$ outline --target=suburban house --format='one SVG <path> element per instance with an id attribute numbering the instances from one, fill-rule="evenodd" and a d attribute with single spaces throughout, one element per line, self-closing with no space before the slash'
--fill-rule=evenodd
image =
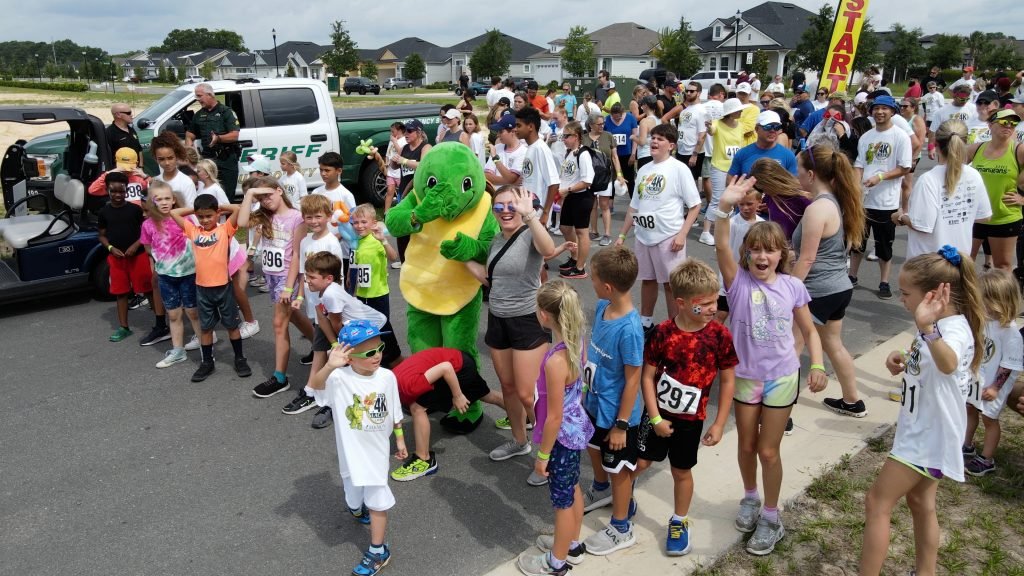
<path id="1" fill-rule="evenodd" d="M 623 22 L 613 24 L 589 33 L 590 39 L 594 46 L 594 68 L 588 76 L 594 76 L 599 69 L 609 70 L 610 76 L 637 78 L 643 70 L 656 67 L 656 61 L 651 54 L 652 49 L 656 47 L 659 40 L 659 32 L 633 22 Z M 550 40 L 548 49 L 534 53 L 528 59 L 532 77 L 540 84 L 545 84 L 551 81 L 561 81 L 567 74 L 563 72 L 559 53 L 565 46 L 565 39 Z"/>
<path id="2" fill-rule="evenodd" d="M 447 49 L 449 56 L 447 63 L 450 65 L 452 81 L 457 80 L 463 70 L 473 79 L 489 85 L 489 78 L 480 78 L 475 76 L 469 68 L 469 62 L 474 50 L 487 40 L 487 32 L 478 36 L 455 45 Z M 509 60 L 509 68 L 504 75 L 511 76 L 532 76 L 532 68 L 528 58 L 543 48 L 542 47 L 506 34 L 501 35 L 508 42 L 511 48 L 511 54 Z"/>
<path id="3" fill-rule="evenodd" d="M 381 80 L 391 77 L 405 78 L 404 71 L 407 58 L 416 52 L 424 59 L 426 73 L 421 83 L 428 84 L 436 82 L 450 83 L 455 82 L 464 70 L 471 78 L 488 84 L 490 79 L 474 77 L 469 64 L 473 51 L 485 41 L 487 34 L 485 33 L 450 47 L 442 47 L 417 37 L 407 37 L 387 45 L 375 51 L 375 57 L 367 59 L 375 62 L 378 68 L 378 75 Z M 502 34 L 509 43 L 512 49 L 507 75 L 529 75 L 530 65 L 528 56 L 542 48 L 536 45 L 508 35 Z"/>
<path id="4" fill-rule="evenodd" d="M 694 33 L 695 43 L 703 62 L 703 71 L 729 70 L 734 71 L 747 69 L 753 62 L 754 53 L 760 50 L 768 55 L 768 77 L 787 74 L 786 58 L 796 47 L 815 14 L 794 4 L 783 2 L 765 2 L 755 7 L 728 17 L 715 19 L 710 25 Z"/>
<path id="5" fill-rule="evenodd" d="M 253 51 L 261 61 L 253 75 L 257 77 L 268 77 L 285 76 L 290 63 L 296 77 L 318 79 L 326 79 L 325 67 L 321 57 L 333 47 L 329 45 L 321 45 L 313 42 L 299 41 L 289 41 L 278 45 L 276 55 L 273 48 Z"/>
<path id="6" fill-rule="evenodd" d="M 182 72 L 184 76 L 195 75 L 201 75 L 203 67 L 209 62 L 215 63 L 230 52 L 223 49 L 208 49 L 198 52 L 180 51 L 161 54 L 142 52 L 129 57 L 122 61 L 122 77 L 134 77 L 136 68 L 142 70 L 142 79 L 155 79 L 158 75 L 161 66 L 167 69 L 174 68 L 177 74 Z"/>

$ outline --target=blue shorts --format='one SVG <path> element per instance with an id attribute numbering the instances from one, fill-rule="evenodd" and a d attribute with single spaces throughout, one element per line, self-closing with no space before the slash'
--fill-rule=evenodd
<path id="1" fill-rule="evenodd" d="M 196 308 L 197 304 L 195 274 L 180 277 L 176 277 L 159 274 L 157 275 L 160 295 L 167 310 L 174 310 L 182 307 L 191 309 Z"/>
<path id="2" fill-rule="evenodd" d="M 556 441 L 551 451 L 550 458 L 547 466 L 549 491 L 552 504 L 555 509 L 567 509 L 573 507 L 575 495 L 575 489 L 579 481 L 580 471 L 580 451 L 568 449 Z"/>

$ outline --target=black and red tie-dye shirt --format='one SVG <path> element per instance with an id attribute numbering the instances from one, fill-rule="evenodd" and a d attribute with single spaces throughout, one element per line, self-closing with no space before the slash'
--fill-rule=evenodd
<path id="1" fill-rule="evenodd" d="M 739 361 L 734 348 L 730 331 L 718 321 L 712 321 L 699 331 L 687 332 L 680 329 L 672 318 L 656 327 L 645 347 L 644 358 L 646 363 L 657 368 L 655 376 L 655 388 L 661 417 L 679 420 L 704 420 L 712 384 L 719 371 L 734 368 Z"/>

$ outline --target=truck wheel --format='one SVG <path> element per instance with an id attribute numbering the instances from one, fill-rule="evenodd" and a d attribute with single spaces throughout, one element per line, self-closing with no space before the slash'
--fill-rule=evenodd
<path id="1" fill-rule="evenodd" d="M 347 95 L 351 95 L 351 92 L 348 90 L 344 90 L 344 93 Z"/>
<path id="2" fill-rule="evenodd" d="M 462 91 L 461 88 L 456 88 L 454 92 L 456 96 L 460 96 L 462 95 Z"/>
<path id="3" fill-rule="evenodd" d="M 90 284 L 92 288 L 94 297 L 98 300 L 105 301 L 113 300 L 109 290 L 109 265 L 105 257 L 101 257 L 98 263 L 91 272 L 90 279 Z"/>
<path id="4" fill-rule="evenodd" d="M 361 172 L 359 181 L 360 187 L 359 194 L 357 200 L 360 202 L 370 202 L 376 207 L 383 207 L 387 189 L 387 181 L 386 176 L 375 162 L 368 162 L 364 166 Z"/>

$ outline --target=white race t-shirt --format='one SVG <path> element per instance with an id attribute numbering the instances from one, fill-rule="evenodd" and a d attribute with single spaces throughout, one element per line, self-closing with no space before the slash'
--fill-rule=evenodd
<path id="1" fill-rule="evenodd" d="M 906 360 L 906 368 L 903 374 L 903 397 L 891 454 L 914 465 L 941 470 L 944 476 L 959 482 L 964 481 L 964 464 L 961 448 L 966 427 L 966 395 L 973 376 L 970 366 L 975 352 L 973 336 L 967 320 L 961 314 L 940 319 L 937 323 L 944 342 L 957 356 L 957 369 L 951 374 L 944 374 L 936 367 L 928 344 L 918 335 L 913 342 Z"/>
<path id="2" fill-rule="evenodd" d="M 548 187 L 555 184 L 560 184 L 558 170 L 550 149 L 540 137 L 527 147 L 522 169 L 523 186 L 538 197 L 542 207 L 546 202 Z"/>
<path id="3" fill-rule="evenodd" d="M 279 184 L 282 189 L 288 196 L 291 201 L 294 208 L 299 209 L 300 205 L 299 203 L 302 197 L 308 195 L 307 185 L 304 176 L 297 170 L 291 175 L 283 173 L 278 180 Z"/>
<path id="4" fill-rule="evenodd" d="M 220 205 L 230 204 L 230 201 L 219 183 L 214 182 L 211 186 L 207 187 L 200 181 L 196 196 L 204 194 L 214 195 Z"/>
<path id="5" fill-rule="evenodd" d="M 354 486 L 387 486 L 390 463 L 390 437 L 393 432 L 395 423 L 403 420 L 396 378 L 390 370 L 379 367 L 370 377 L 355 373 L 350 365 L 333 371 L 328 377 L 324 390 L 313 390 L 313 396 L 319 406 L 328 406 L 332 408 L 336 421 L 334 427 L 341 478 L 350 478 Z"/>
<path id="6" fill-rule="evenodd" d="M 907 133 L 893 126 L 881 133 L 876 129 L 868 130 L 858 141 L 858 156 L 854 166 L 863 169 L 862 181 L 866 181 L 874 175 L 890 171 L 898 166 L 910 169 L 912 162 L 912 148 L 910 138 Z M 883 180 L 874 187 L 865 189 L 864 208 L 882 210 L 893 210 L 899 208 L 902 177 Z"/>
<path id="7" fill-rule="evenodd" d="M 723 104 L 721 101 L 714 99 L 710 99 L 703 103 L 706 117 L 709 120 L 716 121 L 722 118 L 723 112 Z M 707 135 L 705 139 L 704 152 L 706 157 L 710 159 L 713 153 L 713 144 L 714 138 L 709 135 Z"/>
<path id="8" fill-rule="evenodd" d="M 322 238 L 314 239 L 312 234 L 308 234 L 300 243 L 300 250 L 299 273 L 305 274 L 305 265 L 307 258 L 318 252 L 325 251 L 332 253 L 340 258 L 344 258 L 344 252 L 340 242 L 334 235 L 328 232 Z M 316 315 L 315 307 L 319 304 L 319 293 L 308 288 L 308 285 L 305 290 L 306 313 L 308 318 L 315 319 Z M 337 282 L 343 279 L 336 279 Z"/>
<path id="9" fill-rule="evenodd" d="M 951 245 L 964 254 L 970 254 L 972 245 L 972 229 L 974 221 L 991 217 L 992 209 L 984 183 L 979 173 L 972 166 L 964 165 L 955 192 L 947 198 L 945 188 L 946 165 L 938 165 L 916 179 L 909 199 L 908 214 L 912 228 L 908 229 L 906 260 L 921 254 L 937 252 L 943 245 Z"/>
<path id="10" fill-rule="evenodd" d="M 327 197 L 330 201 L 332 206 L 332 212 L 340 209 L 342 205 L 346 206 L 349 213 L 355 208 L 356 204 L 354 197 L 351 192 L 347 190 L 344 185 L 340 185 L 336 188 L 329 190 L 323 185 L 314 190 L 312 194 L 320 194 Z M 344 254 L 343 258 L 348 258 L 352 248 L 348 244 L 344 239 L 339 238 Z M 338 226 L 334 223 L 329 224 L 331 235 L 339 236 Z"/>
<path id="11" fill-rule="evenodd" d="M 933 132 L 937 132 L 942 123 L 950 119 L 958 119 L 968 124 L 977 117 L 977 110 L 975 106 L 970 104 L 966 104 L 958 107 L 952 103 L 948 103 L 941 108 L 933 115 L 929 112 L 929 130 Z"/>
<path id="12" fill-rule="evenodd" d="M 686 156 L 694 154 L 700 133 L 706 133 L 707 130 L 705 122 L 708 117 L 705 108 L 702 104 L 698 103 L 689 106 L 682 110 L 678 117 L 678 138 L 677 142 L 678 154 Z"/>
<path id="13" fill-rule="evenodd" d="M 779 82 L 771 82 L 767 87 L 767 91 L 773 94 L 776 93 L 781 93 L 785 94 L 786 90 L 784 84 Z"/>
<path id="14" fill-rule="evenodd" d="M 523 171 L 523 164 L 525 160 L 527 152 L 527 147 L 524 142 L 520 141 L 519 145 L 513 150 L 508 150 L 504 144 L 500 143 L 495 145 L 495 154 L 500 158 L 503 165 L 510 171 L 521 176 Z M 485 172 L 495 173 L 499 173 L 492 159 L 488 158 L 485 168 Z"/>
<path id="15" fill-rule="evenodd" d="M 514 93 L 507 89 L 503 88 L 491 89 L 487 91 L 486 98 L 488 108 L 493 108 L 500 98 L 507 97 L 510 103 L 514 100 Z"/>
<path id="16" fill-rule="evenodd" d="M 390 140 L 384 157 L 386 169 L 386 176 L 389 177 L 399 179 L 402 177 L 402 171 L 401 166 L 395 167 L 391 167 L 391 160 L 398 157 L 400 152 L 407 144 L 406 138 L 403 136 L 397 140 L 397 148 L 390 143 Z"/>
<path id="17" fill-rule="evenodd" d="M 577 155 L 576 152 L 569 152 L 562 161 L 560 175 L 560 186 L 563 188 L 568 188 L 580 182 L 584 182 L 588 185 L 592 183 L 595 175 L 591 155 L 589 152 Z M 586 193 L 586 191 L 579 191 L 571 193 Z"/>
<path id="18" fill-rule="evenodd" d="M 909 122 L 899 114 L 892 115 L 891 121 L 894 126 L 904 131 L 910 136 L 914 136 L 914 132 L 913 128 Z M 873 128 L 875 125 L 875 121 L 873 116 L 869 115 L 868 118 Z"/>
<path id="19" fill-rule="evenodd" d="M 197 195 L 196 186 L 190 177 L 178 171 L 173 179 L 169 180 L 165 179 L 162 173 L 152 178 L 162 181 L 166 183 L 171 187 L 173 192 L 177 193 L 182 199 L 187 207 L 192 207 Z"/>
<path id="20" fill-rule="evenodd" d="M 976 117 L 967 124 L 968 136 L 967 143 L 969 144 L 982 143 L 991 141 L 991 132 L 988 124 L 989 123 Z"/>
<path id="21" fill-rule="evenodd" d="M 1024 370 L 1024 340 L 1015 321 L 1004 327 L 996 320 L 989 319 L 984 328 L 985 338 L 984 357 L 979 372 L 980 380 L 973 381 L 968 391 L 967 402 L 982 411 L 986 417 L 997 419 L 1020 371 Z M 993 384 L 1000 368 L 1012 371 L 998 392 L 995 400 L 987 401 L 981 398 L 981 390 Z"/>
<path id="22" fill-rule="evenodd" d="M 656 161 L 647 164 L 639 170 L 636 176 L 635 192 L 630 203 L 632 209 L 636 240 L 647 246 L 653 246 L 679 233 L 683 226 L 688 209 L 700 205 L 701 201 L 689 169 L 677 159 L 670 157 L 660 162 Z"/>
<path id="23" fill-rule="evenodd" d="M 320 312 L 324 314 L 333 313 L 340 313 L 343 324 L 353 320 L 367 320 L 379 328 L 383 327 L 387 320 L 383 314 L 363 303 L 345 291 L 341 285 L 335 282 L 328 286 L 320 296 Z"/>

